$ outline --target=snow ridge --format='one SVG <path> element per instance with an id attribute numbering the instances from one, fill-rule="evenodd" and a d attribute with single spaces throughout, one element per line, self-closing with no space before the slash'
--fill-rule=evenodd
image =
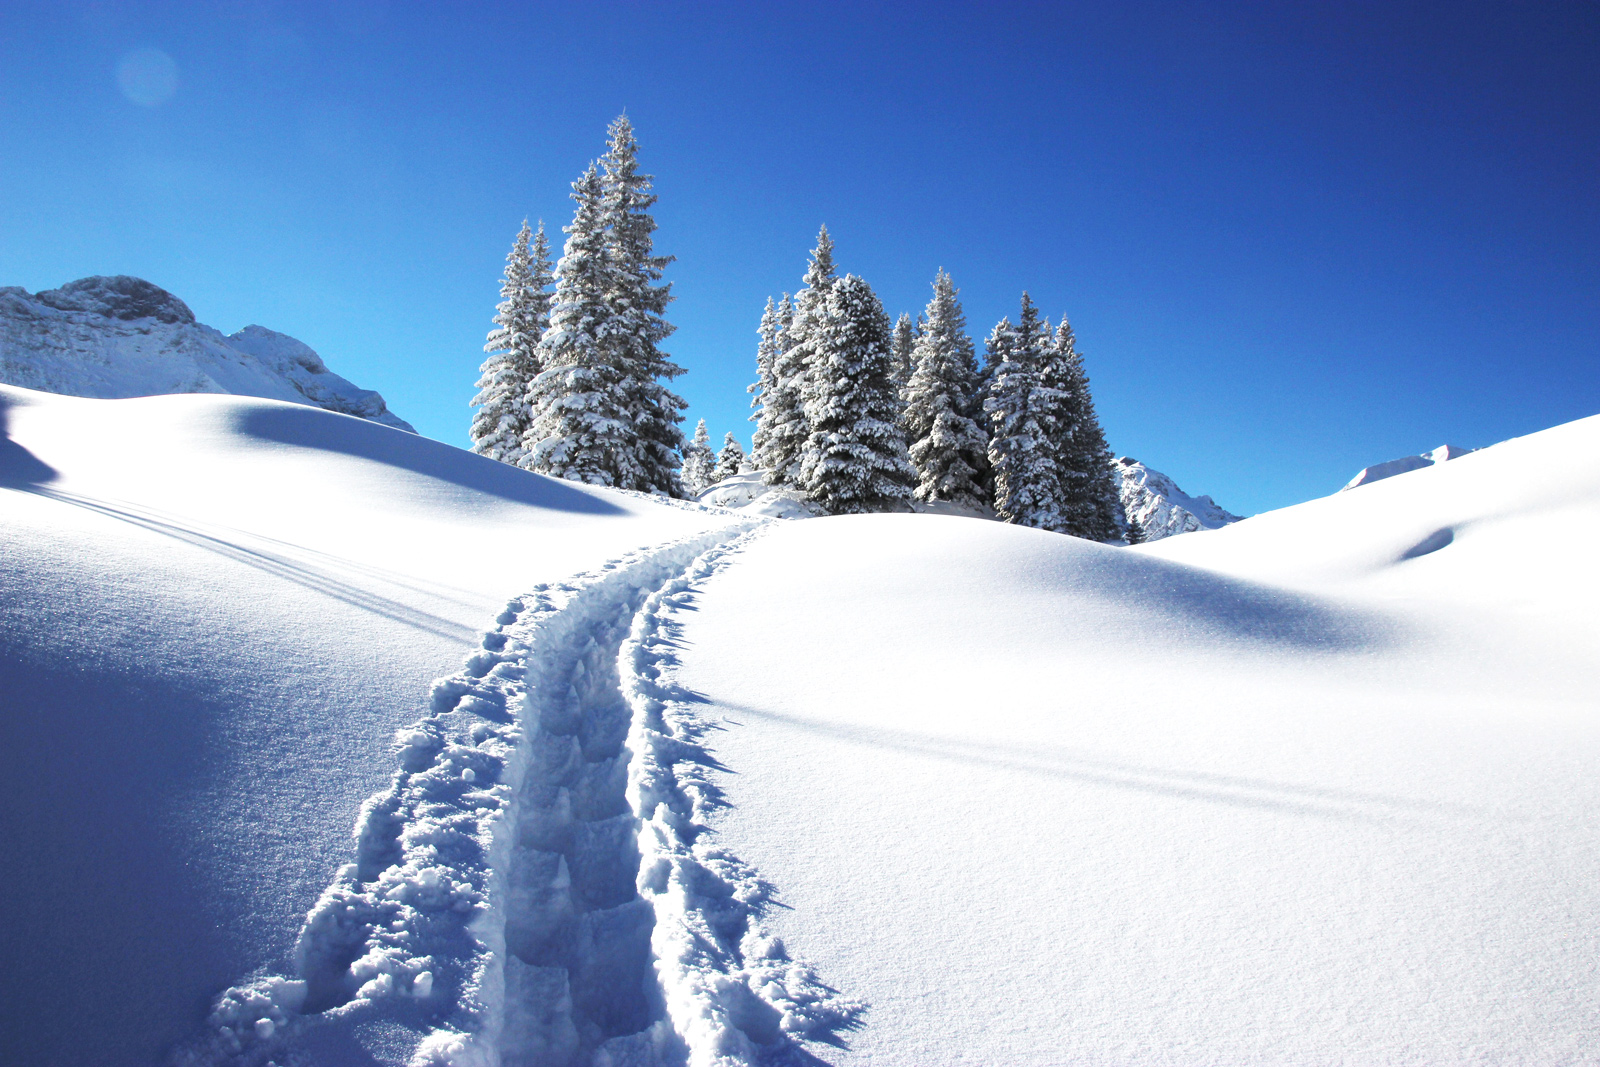
<path id="1" fill-rule="evenodd" d="M 669 1019 L 687 1049 L 689 1067 L 727 1067 L 776 1061 L 798 1050 L 789 1036 L 829 1041 L 840 1031 L 854 1028 L 865 1008 L 824 985 L 810 966 L 790 958 L 781 940 L 765 933 L 760 918 L 775 903 L 774 888 L 735 855 L 714 845 L 705 818 L 724 803 L 711 774 L 723 770 L 703 740 L 717 725 L 695 712 L 697 700 L 674 682 L 681 613 L 694 610 L 695 589 L 760 529 L 735 543 L 712 549 L 650 596 L 633 620 L 631 632 L 619 655 L 622 691 L 632 709 L 628 795 L 631 810 L 644 822 L 639 833 L 638 891 L 654 908 L 653 950 Z"/>
<path id="2" fill-rule="evenodd" d="M 356 827 L 356 860 L 341 869 L 308 915 L 295 951 L 296 978 L 267 975 L 224 992 L 212 1013 L 209 1033 L 177 1057 L 180 1064 L 263 1064 L 291 1049 L 312 1028 L 331 1020 L 382 1017 L 424 1034 L 412 1062 L 477 1067 L 574 1064 L 682 1062 L 649 969 L 653 906 L 638 895 L 639 823 L 628 802 L 631 707 L 621 694 L 616 653 L 645 598 L 706 550 L 748 532 L 761 520 L 745 522 L 623 557 L 594 571 L 511 600 L 460 671 L 434 683 L 429 716 L 397 734 L 399 767 L 389 788 L 365 802 Z"/>

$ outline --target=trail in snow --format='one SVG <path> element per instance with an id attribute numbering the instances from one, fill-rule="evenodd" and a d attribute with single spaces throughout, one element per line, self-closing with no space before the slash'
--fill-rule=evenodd
<path id="1" fill-rule="evenodd" d="M 829 1041 L 858 1014 L 760 930 L 760 913 L 772 903 L 772 890 L 734 857 L 705 843 L 699 818 L 718 796 L 705 771 L 716 763 L 701 741 L 708 728 L 671 684 L 673 614 L 689 607 L 694 583 L 712 573 L 759 523 L 747 522 L 623 558 L 564 583 L 542 586 L 510 602 L 461 671 L 435 683 L 430 716 L 398 735 L 400 766 L 389 789 L 367 800 L 358 823 L 356 861 L 342 869 L 308 916 L 296 952 L 296 977 L 266 976 L 229 990 L 216 1004 L 209 1034 L 180 1056 L 180 1062 L 261 1065 L 305 1049 L 332 1050 L 329 1023 L 380 1020 L 413 1033 L 413 1064 L 623 1065 L 815 1062 L 789 1035 Z"/>

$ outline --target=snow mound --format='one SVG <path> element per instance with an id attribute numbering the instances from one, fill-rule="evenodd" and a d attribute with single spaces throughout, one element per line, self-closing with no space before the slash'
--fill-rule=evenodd
<path id="1" fill-rule="evenodd" d="M 1468 454 L 1477 450 L 1446 444 L 1426 453 L 1404 457 L 1364 468 L 1342 488 L 1341 492 L 1401 474 L 1446 462 Z"/>
<path id="2" fill-rule="evenodd" d="M 388 411 L 382 395 L 359 387 L 329 370 L 314 350 L 292 338 L 253 324 L 229 336 L 198 322 L 183 300 L 147 281 L 127 276 L 95 276 L 32 295 L 18 287 L 0 288 L 0 383 L 67 395 L 111 399 L 179 393 L 223 393 L 307 404 L 413 432 L 411 426 Z"/>
<path id="3" fill-rule="evenodd" d="M 771 518 L 793 519 L 817 517 L 825 514 L 820 507 L 793 490 L 769 486 L 763 482 L 764 472 L 758 470 L 737 474 L 712 486 L 696 498 L 698 503 L 742 512 L 746 514 Z"/>
<path id="4" fill-rule="evenodd" d="M 1148 542 L 1196 531 L 1217 529 L 1243 519 L 1220 507 L 1207 495 L 1192 497 L 1182 491 L 1170 477 L 1129 457 L 1118 457 L 1114 462 L 1114 470 L 1120 478 L 1120 495 L 1125 515 L 1138 519 Z"/>
<path id="5" fill-rule="evenodd" d="M 861 1026 L 819 1056 L 835 1067 L 954 1067 L 959 1064 L 1383 1064 L 1600 1062 L 1594 1005 L 1600 993 L 1600 657 L 1600 560 L 1587 533 L 1600 523 L 1600 417 L 1485 449 L 1434 471 L 1254 517 L 1209 534 L 1120 549 L 998 523 L 883 514 L 775 525 L 702 583 L 675 633 L 673 680 L 711 731 L 714 838 L 778 887 L 785 908 L 769 916 L 769 932 L 867 1010 Z"/>
<path id="6" fill-rule="evenodd" d="M 27 877 L 0 879 L 0 907 L 8 917 L 0 978 L 0 1063 L 155 1065 L 182 1045 L 196 1062 L 266 1063 L 256 1051 L 304 1045 L 283 1063 L 407 1063 L 424 1033 L 451 1020 L 476 957 L 462 954 L 461 924 L 480 913 L 471 848 L 497 786 L 495 740 L 428 730 L 435 696 L 461 685 L 443 723 L 495 722 L 495 687 L 521 681 L 516 660 L 484 645 L 525 622 L 494 623 L 512 597 L 589 572 L 616 573 L 637 550 L 741 525 L 738 517 L 545 478 L 407 432 L 307 406 L 244 397 L 179 395 L 120 400 L 83 399 L 0 386 L 0 698 L 9 743 L 0 747 L 0 835 L 26 860 Z M 343 867 L 377 869 L 345 908 Z M 310 912 L 338 920 L 302 938 Z M 395 732 L 405 732 L 398 763 L 409 777 L 397 787 Z M 377 937 L 366 919 L 404 920 Z M 394 839 L 383 828 L 391 812 L 408 832 Z"/>

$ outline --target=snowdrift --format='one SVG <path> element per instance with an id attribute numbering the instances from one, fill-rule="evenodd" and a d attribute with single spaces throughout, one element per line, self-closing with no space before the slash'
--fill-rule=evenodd
<path id="1" fill-rule="evenodd" d="M 1126 550 L 967 517 L 910 514 L 790 521 L 555 482 L 363 420 L 269 400 L 187 396 L 95 401 L 0 387 L 0 712 L 6 723 L 0 818 L 16 876 L 5 880 L 0 1060 L 44 1064 L 736 1065 L 743 1064 L 1586 1062 L 1599 1058 L 1600 726 L 1596 557 L 1584 534 L 1600 517 L 1600 419 L 1586 420 L 1240 523 Z"/>
<path id="2" fill-rule="evenodd" d="M 1557 1063 L 1600 1059 L 1600 779 L 1598 564 L 1587 530 L 1600 520 L 1600 419 L 1589 419 L 1218 530 L 1120 550 L 991 523 L 917 516 L 839 518 L 776 526 L 698 587 L 673 621 L 680 653 L 663 676 L 723 768 L 705 825 L 775 888 L 771 935 L 812 961 L 822 981 L 866 1005 L 861 1028 L 816 1054 L 833 1064 Z"/>
<path id="3" fill-rule="evenodd" d="M 295 949 L 308 913 L 359 852 L 351 837 L 363 804 L 389 788 L 398 763 L 392 736 L 427 715 L 433 679 L 455 674 L 511 598 L 649 547 L 723 529 L 727 517 L 542 478 L 373 422 L 273 401 L 197 395 L 96 401 L 0 387 L 0 705 L 9 740 L 0 756 L 0 821 L 13 869 L 0 890 L 6 919 L 0 976 L 0 1061 L 22 1064 L 156 1064 L 193 1043 L 220 995 L 254 975 L 297 976 Z M 405 1061 L 417 1035 L 395 1024 L 352 1021 L 317 1062 Z"/>

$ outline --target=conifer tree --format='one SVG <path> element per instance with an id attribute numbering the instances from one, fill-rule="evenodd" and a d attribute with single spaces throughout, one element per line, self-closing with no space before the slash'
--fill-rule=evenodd
<path id="1" fill-rule="evenodd" d="M 1142 524 L 1136 515 L 1129 513 L 1125 516 L 1126 527 L 1123 536 L 1129 546 L 1145 543 L 1147 539 Z"/>
<path id="2" fill-rule="evenodd" d="M 617 361 L 612 296 L 616 289 L 605 227 L 604 186 L 594 163 L 572 187 L 577 207 L 556 273 L 549 325 L 538 349 L 543 369 L 529 389 L 533 420 L 524 438 L 524 466 L 535 471 L 570 480 L 626 488 L 647 484 L 645 471 L 639 462 L 632 384 Z"/>
<path id="3" fill-rule="evenodd" d="M 718 455 L 714 475 L 715 482 L 721 482 L 738 474 L 745 460 L 745 452 L 733 433 L 731 431 L 726 434 L 724 443 Z"/>
<path id="4" fill-rule="evenodd" d="M 869 284 L 852 274 L 831 284 L 824 309 L 811 311 L 804 342 L 810 350 L 805 409 L 810 431 L 801 454 L 800 488 L 832 515 L 886 510 L 909 500 L 916 475 L 908 459 L 892 372 L 888 318 Z"/>
<path id="5" fill-rule="evenodd" d="M 766 450 L 769 423 L 768 406 L 776 397 L 776 363 L 786 343 L 785 323 L 792 317 L 792 305 L 786 292 L 778 305 L 769 297 L 758 328 L 757 381 L 746 388 L 752 394 L 751 405 L 753 411 L 749 419 L 757 424 L 752 438 L 752 454 L 759 464 Z"/>
<path id="6" fill-rule="evenodd" d="M 984 404 L 992 428 L 988 457 L 994 473 L 996 513 L 1005 521 L 1060 532 L 1065 521 L 1060 494 L 1056 446 L 1067 395 L 1052 381 L 1047 359 L 1050 338 L 1027 292 L 1023 294 L 1020 319 L 1016 327 L 1003 319 L 989 338 L 989 361 L 992 371 L 989 395 Z"/>
<path id="7" fill-rule="evenodd" d="M 1059 445 L 1060 457 L 1058 469 L 1063 484 L 1061 492 L 1065 517 L 1064 532 L 1096 541 L 1116 540 L 1120 535 L 1122 508 L 1110 452 L 1094 406 L 1081 354 L 1077 351 L 1073 332 L 1065 317 L 1055 334 L 1051 355 L 1063 383 L 1070 433 Z"/>
<path id="8" fill-rule="evenodd" d="M 782 332 L 783 340 L 774 359 L 773 388 L 764 398 L 762 451 L 758 458 L 767 484 L 803 488 L 800 469 L 801 454 L 812 431 L 806 407 L 813 364 L 817 362 L 829 329 L 829 295 L 836 282 L 832 239 L 823 225 L 804 280 L 804 287 L 794 296 L 792 317 Z"/>
<path id="9" fill-rule="evenodd" d="M 918 336 L 918 330 L 908 313 L 902 313 L 896 321 L 891 339 L 892 378 L 903 399 L 908 382 L 915 368 L 914 359 L 914 350 Z"/>
<path id="10" fill-rule="evenodd" d="M 550 296 L 546 291 L 552 280 L 547 241 L 541 221 L 536 234 L 531 234 L 525 219 L 507 258 L 494 328 L 488 335 L 484 349 L 489 355 L 480 368 L 479 391 L 470 404 L 479 409 L 474 415 L 470 431 L 473 452 L 504 462 L 518 464 L 524 456 L 523 438 L 531 419 L 527 396 L 528 387 L 540 370 L 537 348 L 548 322 Z"/>
<path id="11" fill-rule="evenodd" d="M 914 498 L 923 501 L 946 501 L 977 509 L 989 502 L 983 476 L 987 466 L 988 433 L 982 422 L 975 355 L 955 288 L 949 275 L 941 269 L 934 283 L 934 295 L 926 310 L 923 328 L 915 341 L 912 357 L 915 368 L 904 390 L 905 406 L 903 418 L 911 459 L 919 475 Z M 901 324 L 909 324 L 909 316 L 902 316 Z"/>
<path id="12" fill-rule="evenodd" d="M 649 212 L 658 199 L 652 191 L 652 175 L 640 172 L 637 157 L 638 147 L 630 121 L 624 114 L 610 124 L 607 153 L 602 157 L 603 223 L 607 237 L 606 247 L 611 263 L 609 346 L 621 376 L 636 434 L 635 462 L 640 472 L 637 481 L 625 488 L 681 495 L 678 475 L 683 438 L 680 428 L 687 403 L 663 383 L 685 373 L 657 346 L 676 329 L 665 321 L 665 309 L 672 299 L 669 283 L 661 283 L 663 271 L 673 257 L 654 254 L 653 235 L 658 226 Z"/>
<path id="13" fill-rule="evenodd" d="M 717 480 L 714 476 L 716 457 L 711 448 L 709 434 L 705 421 L 701 419 L 697 424 L 692 440 L 685 447 L 683 453 L 682 482 L 685 493 L 692 498 L 704 492 Z"/>

